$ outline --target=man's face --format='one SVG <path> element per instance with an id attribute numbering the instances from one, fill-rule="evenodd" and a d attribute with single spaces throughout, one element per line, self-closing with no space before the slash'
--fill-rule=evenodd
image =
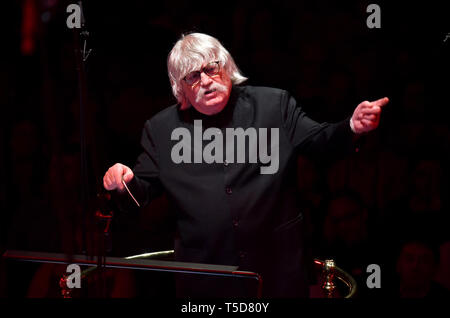
<path id="1" fill-rule="evenodd" d="M 334 227 L 338 239 L 342 240 L 345 243 L 350 246 L 363 241 L 367 234 L 367 212 L 363 209 L 354 201 L 346 197 L 341 197 L 332 201 L 329 207 L 328 216 Z"/>
<path id="2" fill-rule="evenodd" d="M 232 84 L 231 80 L 220 64 L 220 69 L 218 73 L 214 75 L 208 75 L 202 71 L 198 82 L 191 85 L 184 80 L 181 81 L 185 96 L 194 108 L 201 113 L 208 115 L 213 115 L 218 113 L 224 109 L 228 101 L 230 95 Z M 202 70 L 209 64 L 205 62 L 202 66 Z"/>
<path id="3" fill-rule="evenodd" d="M 418 243 L 408 243 L 403 248 L 397 262 L 397 271 L 400 277 L 401 282 L 411 287 L 418 287 L 423 286 L 430 282 L 434 274 L 435 264 L 432 251 L 427 247 Z"/>

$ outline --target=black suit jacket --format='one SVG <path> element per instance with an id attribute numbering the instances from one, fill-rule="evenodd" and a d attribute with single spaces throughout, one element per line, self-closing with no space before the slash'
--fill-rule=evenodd
<path id="1" fill-rule="evenodd" d="M 134 168 L 135 177 L 129 186 L 139 202 L 145 205 L 164 191 L 175 208 L 178 232 L 175 244 L 176 260 L 183 261 L 230 265 L 238 265 L 241 270 L 254 271 L 262 275 L 264 283 L 263 292 L 264 296 L 307 296 L 307 271 L 309 258 L 305 256 L 303 215 L 299 208 L 296 184 L 296 167 L 297 155 L 310 153 L 328 155 L 333 152 L 346 152 L 354 150 L 353 135 L 349 125 L 349 118 L 334 124 L 324 123 L 320 124 L 307 117 L 293 97 L 283 90 L 263 87 L 234 86 L 228 104 L 221 113 L 211 116 L 201 114 L 192 107 L 182 112 L 176 104 L 164 109 L 145 123 L 141 142 L 143 150 Z M 209 127 L 216 127 L 225 132 L 225 128 L 279 128 L 279 168 L 276 174 L 260 174 L 260 163 L 185 163 L 175 164 L 171 157 L 171 149 L 178 141 L 171 140 L 172 131 L 179 127 L 186 127 L 194 137 L 193 122 L 197 119 L 202 120 L 203 131 Z M 123 200 L 133 205 L 125 193 Z"/>

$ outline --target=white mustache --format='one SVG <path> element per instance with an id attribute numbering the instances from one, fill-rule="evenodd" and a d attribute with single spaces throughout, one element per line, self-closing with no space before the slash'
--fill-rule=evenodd
<path id="1" fill-rule="evenodd" d="M 215 90 L 219 92 L 225 92 L 227 91 L 227 87 L 228 86 L 217 83 L 212 83 L 208 88 L 200 87 L 199 91 L 197 93 L 196 100 L 197 104 L 204 96 L 207 91 Z"/>

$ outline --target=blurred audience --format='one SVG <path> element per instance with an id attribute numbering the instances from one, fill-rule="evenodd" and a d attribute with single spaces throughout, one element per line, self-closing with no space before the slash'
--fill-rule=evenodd
<path id="1" fill-rule="evenodd" d="M 450 241 L 445 241 L 447 242 L 442 243 L 439 250 L 440 254 L 440 260 L 435 278 L 438 283 L 443 286 L 448 290 L 450 291 Z"/>
<path id="2" fill-rule="evenodd" d="M 370 290 L 366 289 L 367 267 L 371 264 L 376 264 L 383 268 L 385 264 L 383 249 L 385 242 L 381 239 L 382 235 L 379 228 L 372 218 L 373 216 L 357 192 L 349 189 L 342 189 L 332 194 L 327 202 L 322 230 L 322 241 L 317 243 L 316 248 L 315 255 L 321 259 L 333 259 L 338 267 L 343 269 L 356 279 L 359 288 L 359 296 L 364 297 L 370 295 L 374 295 L 379 290 Z"/>
<path id="3" fill-rule="evenodd" d="M 411 235 L 415 233 L 419 233 L 434 239 L 441 240 L 448 239 L 448 232 L 446 229 L 449 219 L 447 197 L 448 187 L 446 183 L 445 173 L 440 160 L 432 158 L 425 158 L 421 159 L 414 159 L 409 161 L 408 178 L 406 178 L 407 191 L 404 195 L 387 206 L 384 221 L 384 225 L 390 238 L 395 241 L 407 235 Z"/>
<path id="4" fill-rule="evenodd" d="M 396 268 L 398 283 L 394 296 L 402 298 L 448 298 L 450 295 L 450 291 L 435 281 L 434 280 L 439 262 L 439 251 L 432 246 L 422 241 L 413 240 L 406 242 L 402 245 L 397 259 Z"/>

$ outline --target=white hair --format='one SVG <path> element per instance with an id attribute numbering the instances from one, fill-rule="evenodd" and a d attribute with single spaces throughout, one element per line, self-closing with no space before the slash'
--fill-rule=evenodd
<path id="1" fill-rule="evenodd" d="M 205 62 L 219 61 L 221 67 L 229 76 L 233 84 L 239 84 L 247 80 L 241 73 L 230 54 L 216 38 L 202 33 L 191 33 L 182 36 L 176 43 L 168 55 L 167 61 L 168 73 L 173 93 L 177 100 L 181 105 L 181 109 L 185 109 L 190 106 L 184 95 L 181 83 L 181 80 L 190 72 L 200 69 Z"/>

